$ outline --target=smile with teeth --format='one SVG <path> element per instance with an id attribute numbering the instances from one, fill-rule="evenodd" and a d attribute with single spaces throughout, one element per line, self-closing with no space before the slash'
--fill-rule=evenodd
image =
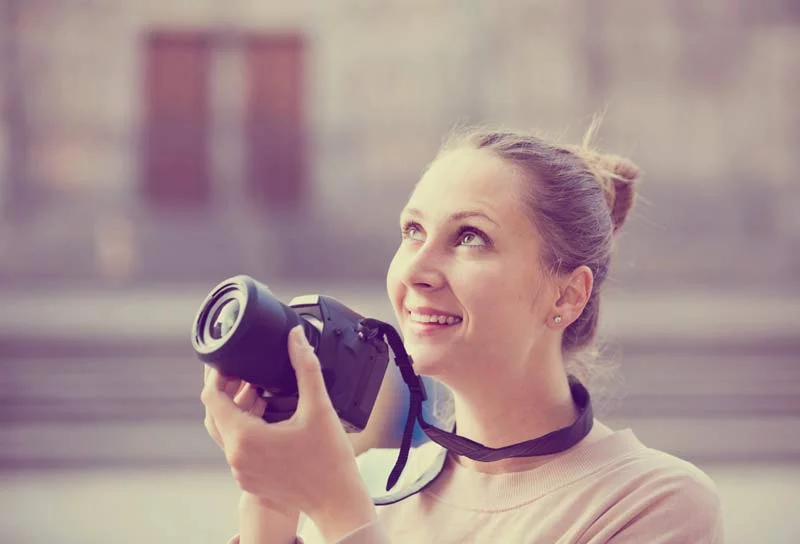
<path id="1" fill-rule="evenodd" d="M 434 323 L 442 325 L 453 325 L 461 322 L 463 318 L 456 316 L 434 315 L 414 313 L 415 312 L 409 312 L 410 319 L 412 322 L 423 323 Z"/>

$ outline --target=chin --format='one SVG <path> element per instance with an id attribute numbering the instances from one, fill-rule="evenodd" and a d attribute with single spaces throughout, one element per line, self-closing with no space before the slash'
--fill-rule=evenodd
<path id="1" fill-rule="evenodd" d="M 404 346 L 412 359 L 415 372 L 420 375 L 435 377 L 445 373 L 447 369 L 452 363 L 452 357 L 448 357 L 445 351 L 429 346 L 421 345 L 414 343 L 409 343 Z"/>

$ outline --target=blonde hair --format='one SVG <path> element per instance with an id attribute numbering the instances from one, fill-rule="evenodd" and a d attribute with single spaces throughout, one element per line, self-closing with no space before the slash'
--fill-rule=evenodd
<path id="1" fill-rule="evenodd" d="M 635 201 L 636 194 L 635 183 L 640 178 L 640 169 L 629 159 L 614 154 L 602 153 L 593 148 L 593 141 L 599 129 L 600 123 L 600 118 L 596 117 L 588 129 L 580 146 L 564 146 L 583 161 L 585 165 L 603 191 L 608 208 L 610 212 L 613 226 L 613 233 L 617 232 L 623 225 Z"/>
<path id="2" fill-rule="evenodd" d="M 599 347 L 594 344 L 599 316 L 601 288 L 608 275 L 615 237 L 625 222 L 636 198 L 636 186 L 640 173 L 638 167 L 628 159 L 598 151 L 592 145 L 600 124 L 600 119 L 595 117 L 580 146 L 566 145 L 527 132 L 479 128 L 460 128 L 453 131 L 440 150 L 439 155 L 453 149 L 470 148 L 489 151 L 514 166 L 527 181 L 524 197 L 531 221 L 536 227 L 543 241 L 541 264 L 544 270 L 553 275 L 568 274 L 581 265 L 589 266 L 594 276 L 594 288 L 581 315 L 564 332 L 562 347 L 572 371 L 584 380 L 590 380 L 592 362 L 600 356 Z"/>

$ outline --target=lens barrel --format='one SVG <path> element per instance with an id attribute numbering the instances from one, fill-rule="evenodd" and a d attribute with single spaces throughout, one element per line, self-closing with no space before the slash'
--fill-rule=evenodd
<path id="1" fill-rule="evenodd" d="M 312 336 L 311 325 L 299 317 L 297 313 L 274 297 L 267 286 L 246 275 L 240 275 L 223 281 L 212 290 L 203 302 L 193 322 L 192 345 L 198 357 L 227 376 L 235 376 L 277 395 L 291 395 L 296 393 L 296 380 L 288 354 L 287 344 L 289 331 L 299 324 L 303 324 L 307 336 Z"/>

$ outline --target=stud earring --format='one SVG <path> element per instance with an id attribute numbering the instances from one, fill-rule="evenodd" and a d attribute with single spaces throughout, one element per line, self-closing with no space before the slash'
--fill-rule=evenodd
<path id="1" fill-rule="evenodd" d="M 554 317 L 554 321 L 556 324 L 560 324 L 562 320 L 561 316 L 558 315 Z"/>

